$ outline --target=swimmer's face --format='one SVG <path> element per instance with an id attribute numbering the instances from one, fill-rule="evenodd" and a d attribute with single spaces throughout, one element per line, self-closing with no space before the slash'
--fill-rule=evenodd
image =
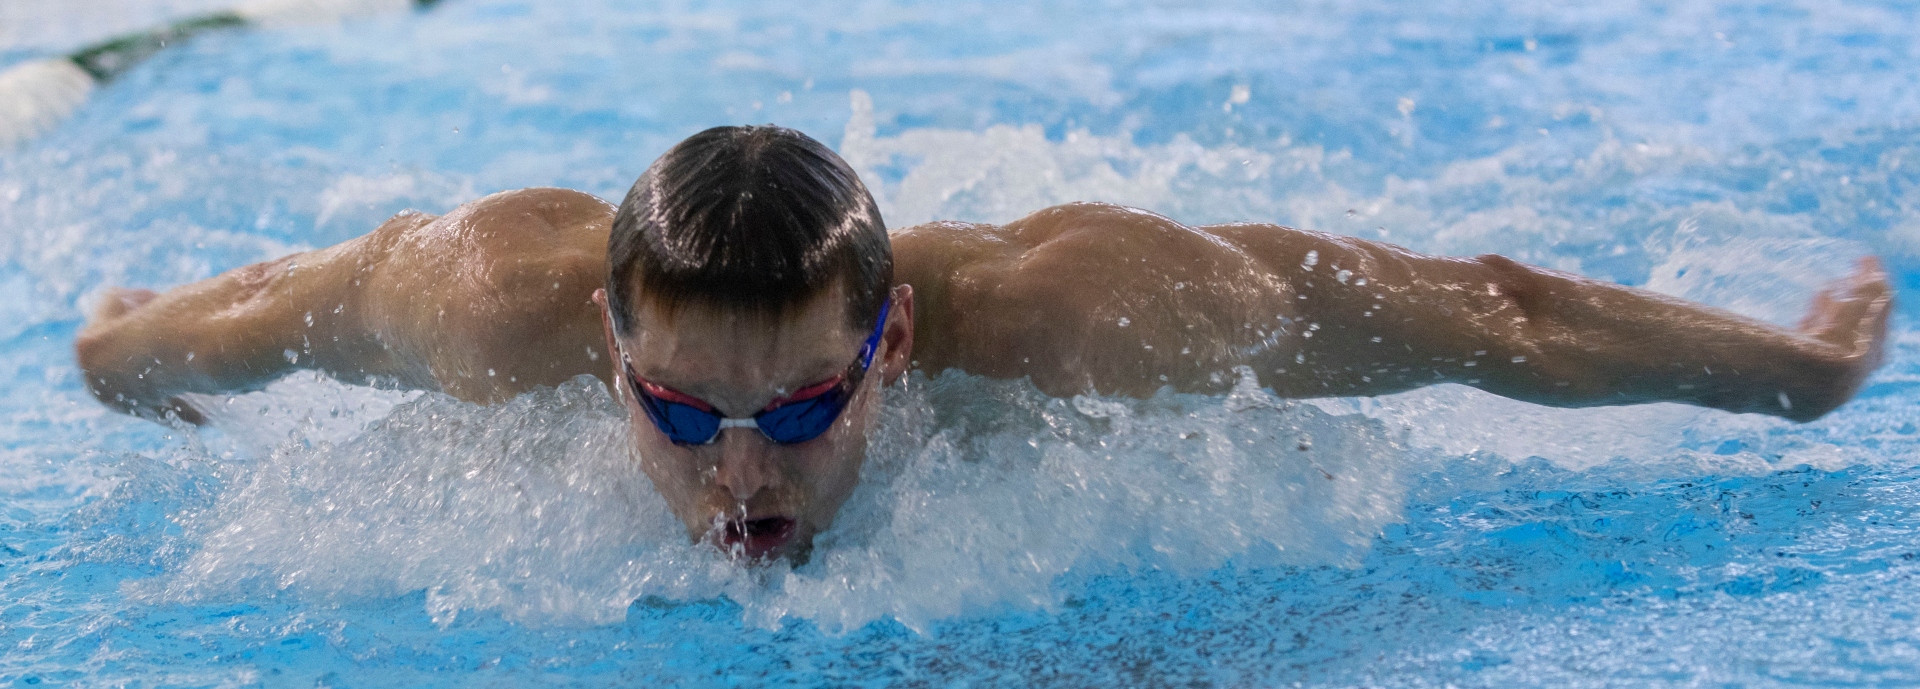
<path id="1" fill-rule="evenodd" d="M 614 393 L 627 409 L 640 465 L 692 537 L 748 559 L 769 559 L 807 553 L 814 535 L 828 528 L 857 483 L 869 432 L 877 417 L 881 388 L 907 371 L 912 339 L 912 297 L 910 287 L 896 287 L 893 306 L 870 368 L 860 379 L 847 406 L 828 430 L 812 440 L 783 446 L 752 427 L 723 428 L 712 444 L 676 445 L 650 419 L 637 400 L 622 368 L 622 351 L 638 378 L 705 403 L 727 418 L 747 418 L 788 395 L 857 370 L 857 356 L 870 330 L 850 328 L 840 288 L 829 289 L 780 321 L 696 305 L 668 314 L 643 300 L 636 300 L 631 332 L 623 337 L 606 327 L 616 383 Z M 604 290 L 594 298 L 605 307 Z"/>

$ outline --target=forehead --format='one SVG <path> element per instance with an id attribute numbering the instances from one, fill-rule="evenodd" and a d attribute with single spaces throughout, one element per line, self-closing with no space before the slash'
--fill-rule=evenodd
<path id="1" fill-rule="evenodd" d="M 770 393 L 774 396 L 827 378 L 843 371 L 854 359 L 863 336 L 849 329 L 844 294 L 837 285 L 777 317 L 697 303 L 668 312 L 643 298 L 634 301 L 630 333 L 620 342 L 636 373 L 652 381 L 719 404 L 731 398 L 748 405 L 765 400 L 749 399 Z"/>

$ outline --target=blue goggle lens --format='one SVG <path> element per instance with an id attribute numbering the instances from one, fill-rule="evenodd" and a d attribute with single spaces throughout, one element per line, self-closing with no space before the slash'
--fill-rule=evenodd
<path id="1" fill-rule="evenodd" d="M 762 412 L 754 417 L 758 427 L 769 439 L 782 444 L 797 444 L 811 440 L 825 433 L 843 412 L 849 398 L 847 385 L 840 385 L 812 398 L 793 402 Z M 721 426 L 721 417 L 691 405 L 660 399 L 636 387 L 641 405 L 652 422 L 674 443 L 685 445 L 702 445 L 711 442 L 717 435 Z"/>

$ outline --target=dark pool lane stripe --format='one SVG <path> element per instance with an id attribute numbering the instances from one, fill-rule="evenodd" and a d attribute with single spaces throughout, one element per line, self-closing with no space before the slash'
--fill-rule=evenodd
<path id="1" fill-rule="evenodd" d="M 239 12 L 231 10 L 192 17 L 155 29 L 118 36 L 83 48 L 69 55 L 68 59 L 83 70 L 97 83 L 105 83 L 124 74 L 135 66 L 169 46 L 186 41 L 197 35 L 213 31 L 244 28 L 254 23 Z M 411 0 L 414 9 L 426 9 L 438 4 L 441 0 Z"/>

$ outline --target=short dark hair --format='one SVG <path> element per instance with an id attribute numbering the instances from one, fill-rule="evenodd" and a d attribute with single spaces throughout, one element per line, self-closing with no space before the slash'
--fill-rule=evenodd
<path id="1" fill-rule="evenodd" d="M 793 129 L 767 125 L 714 127 L 685 139 L 656 160 L 632 187 L 617 212 L 608 241 L 607 300 L 617 333 L 630 334 L 636 287 L 646 300 L 671 312 L 690 302 L 725 307 L 778 317 L 842 280 L 850 325 L 857 330 L 872 325 L 891 287 L 893 268 L 890 240 L 877 206 L 853 169 L 825 145 Z"/>

